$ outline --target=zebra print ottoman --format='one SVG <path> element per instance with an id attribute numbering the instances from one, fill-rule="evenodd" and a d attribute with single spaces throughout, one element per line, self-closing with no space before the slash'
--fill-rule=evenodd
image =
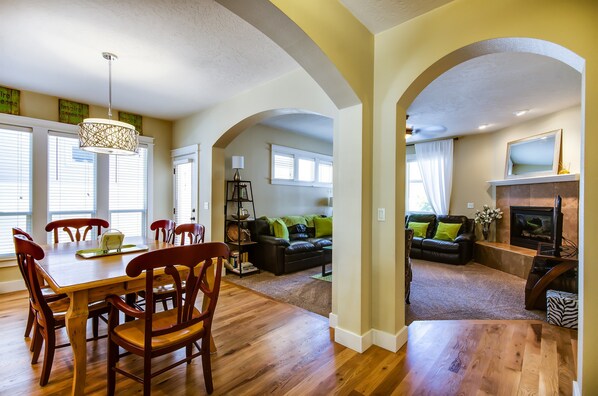
<path id="1" fill-rule="evenodd" d="M 548 323 L 563 327 L 577 329 L 578 327 L 578 295 L 576 294 L 562 291 L 552 290 L 548 290 L 546 294 L 547 306 L 547 319 Z"/>

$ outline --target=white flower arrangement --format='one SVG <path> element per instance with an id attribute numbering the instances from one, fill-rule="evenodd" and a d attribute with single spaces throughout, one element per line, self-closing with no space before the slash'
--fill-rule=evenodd
<path id="1" fill-rule="evenodd" d="M 476 211 L 474 220 L 476 221 L 474 222 L 484 225 L 482 226 L 491 224 L 494 220 L 502 218 L 503 212 L 499 208 L 491 209 L 488 205 L 484 205 L 482 211 Z"/>

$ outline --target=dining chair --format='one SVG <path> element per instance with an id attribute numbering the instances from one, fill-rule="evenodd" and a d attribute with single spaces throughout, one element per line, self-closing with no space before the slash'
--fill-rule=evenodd
<path id="1" fill-rule="evenodd" d="M 70 238 L 70 242 L 85 240 L 89 231 L 96 227 L 97 235 L 100 235 L 102 228 L 109 228 L 109 222 L 105 220 L 97 218 L 74 218 L 70 219 L 66 219 L 56 220 L 48 223 L 45 228 L 46 232 L 53 232 L 53 239 L 54 243 L 59 243 L 59 231 L 62 229 Z"/>
<path id="2" fill-rule="evenodd" d="M 205 226 L 201 224 L 193 223 L 184 223 L 186 224 L 181 224 L 176 227 L 175 232 L 176 236 L 181 235 L 180 245 L 185 245 L 185 239 L 188 238 L 190 244 L 196 244 L 204 242 L 205 232 Z"/>
<path id="3" fill-rule="evenodd" d="M 156 241 L 160 240 L 164 242 L 174 243 L 174 240 L 176 224 L 173 220 L 167 219 L 155 220 L 151 225 L 150 229 L 155 232 L 155 239 Z"/>
<path id="4" fill-rule="evenodd" d="M 44 285 L 43 279 L 38 273 L 38 279 L 41 289 L 43 295 L 47 302 L 58 300 L 62 298 L 67 298 L 66 294 L 58 294 L 54 293 L 52 289 Z M 34 321 L 34 311 L 30 302 L 28 317 L 24 337 L 29 337 Z M 34 241 L 30 234 L 18 227 L 13 227 L 12 230 L 13 235 L 21 235 L 25 237 L 28 241 Z M 18 265 L 20 272 L 25 282 L 27 278 L 27 274 L 23 270 L 24 267 L 22 265 Z M 31 345 L 31 350 L 33 350 L 33 341 Z"/>
<path id="5" fill-rule="evenodd" d="M 43 249 L 37 244 L 22 234 L 15 234 L 13 238 L 17 260 L 21 273 L 25 274 L 24 279 L 29 295 L 30 306 L 34 314 L 32 348 L 33 353 L 31 364 L 37 363 L 43 343 L 45 347 L 42 372 L 40 378 L 40 385 L 45 386 L 48 382 L 56 348 L 57 349 L 71 344 L 56 345 L 56 330 L 65 327 L 65 316 L 71 300 L 67 297 L 52 299 L 45 297 L 42 292 L 38 274 L 37 261 L 45 257 Z M 89 317 L 97 319 L 102 313 L 107 313 L 108 309 L 105 302 L 89 304 Z M 102 338 L 94 334 L 94 339 Z"/>
<path id="6" fill-rule="evenodd" d="M 127 265 L 126 272 L 129 277 L 135 278 L 145 272 L 145 293 L 147 302 L 145 311 L 130 305 L 117 295 L 107 296 L 106 301 L 111 305 L 108 328 L 108 365 L 107 369 L 108 383 L 108 395 L 114 395 L 116 382 L 116 372 L 143 384 L 143 395 L 150 395 L 152 378 L 185 362 L 189 365 L 195 357 L 201 356 L 206 390 L 209 394 L 213 392 L 210 355 L 210 342 L 212 321 L 219 293 L 223 261 L 228 259 L 229 247 L 220 241 L 200 244 L 195 244 L 151 251 L 136 257 Z M 177 307 L 156 313 L 153 307 L 154 291 L 154 277 L 163 273 L 171 276 L 176 291 Z M 139 377 L 116 366 L 119 359 L 119 347 L 132 354 L 143 357 L 143 376 Z M 185 358 L 152 372 L 152 358 L 167 354 L 183 348 L 187 349 Z M 208 302 L 201 312 L 196 306 L 196 300 L 200 292 Z M 185 285 L 186 296 L 183 300 L 182 277 L 178 271 L 186 266 Z M 120 311 L 137 319 L 119 324 Z M 207 271 L 214 271 L 214 283 L 209 285 L 206 278 Z M 193 353 L 193 345 L 197 348 L 198 352 Z"/>
<path id="7" fill-rule="evenodd" d="M 150 226 L 150 230 L 155 231 L 155 240 L 165 242 L 174 243 L 176 223 L 168 218 L 154 221 Z M 161 302 L 164 310 L 168 310 L 167 301 L 172 299 L 173 306 L 176 306 L 174 286 L 172 285 L 162 285 L 154 288 L 154 298 L 153 302 L 154 306 L 154 312 L 156 309 L 156 304 Z M 144 291 L 141 291 L 136 294 L 143 299 L 136 302 L 140 305 L 145 305 L 145 295 Z"/>
<path id="8" fill-rule="evenodd" d="M 405 231 L 405 303 L 410 305 L 410 288 L 413 276 L 412 271 L 412 265 L 410 255 L 411 248 L 414 235 L 414 230 L 407 228 Z"/>

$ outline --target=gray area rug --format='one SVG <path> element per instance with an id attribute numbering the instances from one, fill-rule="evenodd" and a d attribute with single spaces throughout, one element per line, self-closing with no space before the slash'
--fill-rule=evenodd
<path id="1" fill-rule="evenodd" d="M 463 265 L 453 265 L 413 259 L 413 280 L 411 286 L 411 304 L 406 306 L 406 324 L 417 320 L 502 319 L 534 319 L 545 320 L 545 311 L 527 311 L 524 307 L 524 294 L 525 280 L 515 276 L 475 263 Z M 286 302 L 327 317 L 331 311 L 331 283 L 311 278 L 315 274 L 321 273 L 321 266 L 302 271 L 279 276 L 264 271 L 241 278 L 233 274 L 225 275 L 224 280 L 256 291 L 279 301 Z"/>
<path id="2" fill-rule="evenodd" d="M 545 311 L 529 311 L 524 308 L 524 298 L 525 280 L 513 275 L 472 262 L 465 265 L 454 265 L 418 260 L 412 260 L 413 278 L 411 289 L 410 303 L 406 309 L 406 323 L 409 324 L 416 320 L 442 320 L 475 319 L 482 320 L 497 319 L 501 320 L 514 319 L 534 319 L 545 320 Z"/>
<path id="3" fill-rule="evenodd" d="M 234 274 L 227 274 L 223 280 L 251 289 L 279 301 L 285 302 L 305 309 L 323 316 L 327 317 L 331 311 L 331 295 L 332 283 L 316 279 L 311 278 L 312 275 L 321 274 L 321 267 L 315 267 L 310 269 L 288 274 L 277 276 L 266 271 L 262 271 L 258 274 L 247 275 L 242 278 Z"/>

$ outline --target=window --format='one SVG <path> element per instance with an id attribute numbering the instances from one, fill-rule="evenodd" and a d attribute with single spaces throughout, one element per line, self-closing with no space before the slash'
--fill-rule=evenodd
<path id="1" fill-rule="evenodd" d="M 0 125 L 0 173 L 0 257 L 8 257 L 14 255 L 14 247 L 12 239 L 12 227 L 19 227 L 31 233 L 31 211 L 32 206 L 31 199 L 31 166 L 32 138 L 31 129 L 10 127 Z"/>
<path id="2" fill-rule="evenodd" d="M 424 189 L 422 177 L 415 156 L 407 156 L 406 177 L 406 212 L 422 212 L 433 213 L 433 209 L 428 200 Z"/>
<path id="3" fill-rule="evenodd" d="M 319 187 L 332 185 L 332 178 L 333 164 L 331 156 L 300 150 L 276 145 L 272 145 L 272 161 L 271 184 L 287 184 Z"/>
<path id="4" fill-rule="evenodd" d="M 137 155 L 125 156 L 110 155 L 109 163 L 109 200 L 110 224 L 111 228 L 117 229 L 127 236 L 145 236 L 147 212 L 147 148 L 140 147 Z"/>

